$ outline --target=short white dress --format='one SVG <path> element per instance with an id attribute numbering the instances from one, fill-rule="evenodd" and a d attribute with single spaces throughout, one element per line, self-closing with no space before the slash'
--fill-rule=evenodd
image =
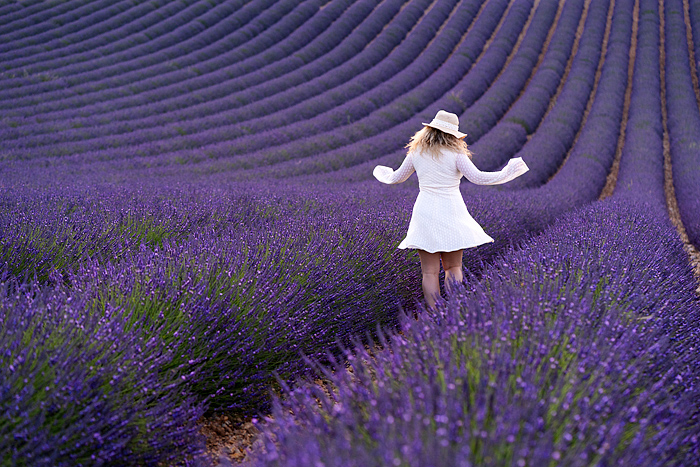
<path id="1" fill-rule="evenodd" d="M 459 190 L 460 179 L 463 175 L 471 182 L 481 185 L 492 185 L 505 183 L 523 174 L 529 170 L 522 158 L 512 158 L 502 170 L 495 172 L 481 172 L 465 153 L 444 150 L 439 157 L 419 153 L 409 153 L 397 171 L 385 166 L 375 166 L 373 174 L 381 183 L 394 184 L 404 182 L 415 170 L 419 180 L 420 191 L 414 205 L 407 235 L 399 245 L 400 249 L 420 249 L 429 252 L 448 252 L 473 247 L 494 241 L 470 215 Z"/>

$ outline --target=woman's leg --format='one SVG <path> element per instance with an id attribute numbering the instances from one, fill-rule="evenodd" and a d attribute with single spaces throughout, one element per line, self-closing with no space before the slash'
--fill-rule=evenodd
<path id="1" fill-rule="evenodd" d="M 436 298 L 440 295 L 439 275 L 440 269 L 440 253 L 430 253 L 423 250 L 418 250 L 421 262 L 422 278 L 422 286 L 424 297 L 429 307 L 434 307 Z"/>
<path id="2" fill-rule="evenodd" d="M 463 280 L 463 269 L 462 256 L 463 250 L 459 250 L 450 252 L 442 252 L 441 255 L 443 269 L 445 270 L 445 286 L 446 290 L 451 289 L 453 283 L 456 282 L 461 283 Z"/>

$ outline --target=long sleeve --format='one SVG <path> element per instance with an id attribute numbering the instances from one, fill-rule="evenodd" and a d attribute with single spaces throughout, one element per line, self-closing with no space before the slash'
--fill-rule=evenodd
<path id="1" fill-rule="evenodd" d="M 502 184 L 512 180 L 523 174 L 529 170 L 525 162 L 520 157 L 511 159 L 504 168 L 496 172 L 483 172 L 479 170 L 467 155 L 463 154 L 459 154 L 456 160 L 457 168 L 470 182 L 481 185 L 491 185 Z"/>
<path id="2" fill-rule="evenodd" d="M 373 173 L 374 177 L 379 181 L 386 184 L 397 184 L 405 181 L 412 175 L 415 170 L 412 159 L 412 155 L 408 154 L 399 168 L 395 171 L 389 167 L 379 165 L 374 168 Z"/>

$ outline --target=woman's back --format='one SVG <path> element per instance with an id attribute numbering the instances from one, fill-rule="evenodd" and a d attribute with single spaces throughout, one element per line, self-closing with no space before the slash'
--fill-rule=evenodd
<path id="1" fill-rule="evenodd" d="M 424 152 L 412 154 L 412 162 L 418 178 L 421 191 L 438 191 L 451 192 L 458 191 L 462 174 L 457 167 L 457 162 L 458 154 L 452 151 L 446 150 L 442 150 L 439 155 L 435 156 Z"/>

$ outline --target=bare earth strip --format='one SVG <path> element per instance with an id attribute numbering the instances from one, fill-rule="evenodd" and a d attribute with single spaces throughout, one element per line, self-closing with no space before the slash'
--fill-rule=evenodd
<path id="1" fill-rule="evenodd" d="M 659 0 L 660 18 L 660 70 L 661 84 L 662 116 L 664 135 L 663 147 L 664 149 L 664 168 L 666 201 L 670 219 L 676 228 L 680 237 L 684 244 L 684 248 L 688 254 L 693 267 L 696 279 L 700 282 L 700 253 L 690 242 L 681 220 L 674 188 L 670 149 L 670 143 L 667 122 L 666 91 L 665 72 L 665 21 L 663 5 L 663 0 Z M 692 41 L 690 41 L 689 46 L 691 66 L 691 74 L 694 70 L 694 56 L 692 46 Z M 693 78 L 694 86 L 697 86 L 697 73 Z M 687 14 L 686 15 L 686 29 L 690 26 Z M 687 12 L 686 6 L 688 1 L 684 1 L 684 10 Z M 696 291 L 700 295 L 700 284 Z M 696 89 L 696 95 L 698 95 L 697 87 Z"/>
<path id="2" fill-rule="evenodd" d="M 223 456 L 235 462 L 242 462 L 246 457 L 248 450 L 255 440 L 258 434 L 258 431 L 251 421 L 252 417 L 243 418 L 230 414 L 221 414 L 205 415 L 199 422 L 201 427 L 200 431 L 207 437 L 207 449 L 212 458 L 216 460 Z"/>
<path id="3" fill-rule="evenodd" d="M 529 86 L 531 80 L 538 70 L 547 52 L 562 13 L 564 4 L 564 0 L 560 0 L 556 14 L 543 45 L 537 61 L 530 74 L 518 97 L 518 100 Z M 539 0 L 538 1 L 535 6 L 539 5 Z"/>

